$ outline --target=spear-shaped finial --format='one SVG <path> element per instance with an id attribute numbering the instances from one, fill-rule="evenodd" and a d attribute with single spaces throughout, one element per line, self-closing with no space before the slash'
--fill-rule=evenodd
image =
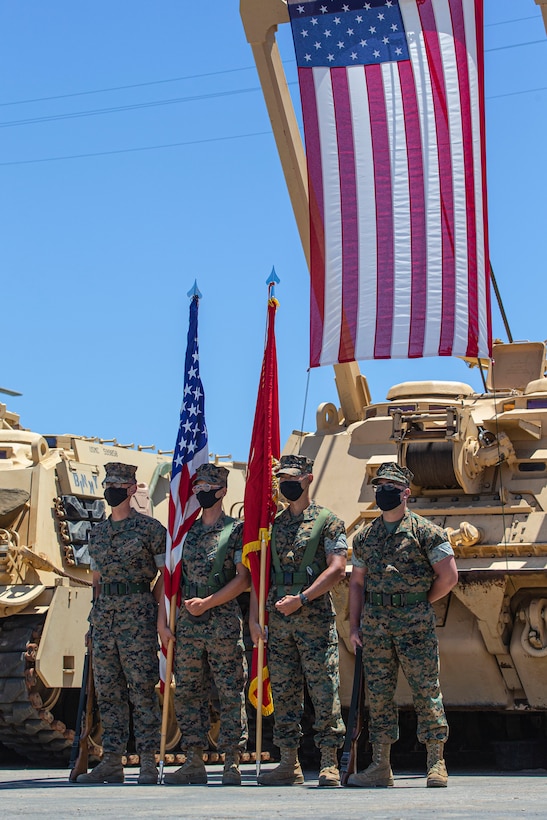
<path id="1" fill-rule="evenodd" d="M 272 267 L 271 273 L 266 282 L 269 287 L 271 297 L 275 297 L 275 284 L 279 284 L 280 280 L 275 271 L 275 267 Z"/>
<path id="2" fill-rule="evenodd" d="M 196 297 L 199 299 L 202 298 L 202 295 L 198 288 L 197 284 L 197 280 L 195 280 L 194 283 L 193 287 L 188 291 L 187 296 L 191 298 Z"/>

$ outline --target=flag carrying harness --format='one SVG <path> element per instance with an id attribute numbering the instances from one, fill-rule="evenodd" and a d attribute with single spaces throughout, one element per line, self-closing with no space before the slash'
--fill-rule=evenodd
<path id="1" fill-rule="evenodd" d="M 303 588 L 310 585 L 325 569 L 326 565 L 322 566 L 315 562 L 316 554 L 322 530 L 327 518 L 332 513 L 326 508 L 322 508 L 319 513 L 313 525 L 299 569 L 294 572 L 282 570 L 275 544 L 275 525 L 272 529 L 271 546 L 271 558 L 273 566 L 273 583 L 277 586 L 278 596 L 286 595 L 285 588 L 290 586 L 290 594 L 297 594 Z"/>
<path id="2" fill-rule="evenodd" d="M 212 568 L 208 578 L 206 585 L 201 585 L 190 583 L 187 578 L 183 576 L 182 592 L 186 598 L 197 597 L 203 598 L 208 596 L 219 590 L 235 577 L 236 573 L 234 568 L 228 569 L 224 569 L 224 563 L 230 537 L 236 520 L 227 516 L 227 521 L 221 532 L 218 547 Z"/>

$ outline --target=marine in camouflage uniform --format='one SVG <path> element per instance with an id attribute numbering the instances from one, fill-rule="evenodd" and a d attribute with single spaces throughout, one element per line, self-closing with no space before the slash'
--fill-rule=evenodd
<path id="1" fill-rule="evenodd" d="M 166 529 L 156 520 L 130 508 L 130 499 L 137 488 L 134 466 L 111 462 L 106 467 L 105 496 L 113 511 L 110 517 L 92 529 L 89 546 L 93 574 L 95 599 L 90 619 L 92 628 L 93 674 L 103 733 L 102 742 L 105 759 L 89 774 L 80 776 L 77 782 L 124 782 L 121 756 L 125 753 L 129 731 L 129 701 L 133 708 L 133 725 L 137 751 L 141 757 L 140 784 L 157 782 L 154 756 L 159 740 L 160 717 L 155 687 L 158 677 L 157 604 L 149 586 L 165 563 Z M 163 587 L 161 579 L 154 594 L 159 595 Z"/>
<path id="2" fill-rule="evenodd" d="M 302 733 L 301 724 L 304 705 L 304 679 L 314 708 L 315 742 L 321 752 L 320 786 L 339 785 L 337 750 L 343 743 L 345 729 L 340 708 L 338 639 L 330 590 L 345 574 L 347 547 L 344 522 L 334 514 L 309 499 L 309 488 L 312 481 L 313 461 L 302 456 L 282 456 L 277 471 L 281 491 L 289 501 L 289 506 L 275 518 L 272 534 L 272 581 L 267 602 L 269 616 L 268 637 L 268 665 L 274 703 L 274 741 L 281 749 L 281 764 L 278 768 L 259 776 L 259 782 L 266 785 L 291 785 L 304 782 L 297 752 Z M 250 627 L 254 643 L 260 638 L 257 600 L 253 590 L 251 597 Z M 309 563 L 304 557 L 313 532 L 318 548 Z"/>
<path id="3" fill-rule="evenodd" d="M 348 784 L 358 786 L 393 785 L 393 777 L 389 763 L 389 747 L 398 739 L 398 712 L 395 697 L 399 664 L 411 689 L 418 722 L 417 737 L 428 749 L 428 786 L 446 786 L 447 779 L 442 750 L 449 734 L 439 682 L 439 653 L 432 602 L 447 594 L 457 581 L 457 571 L 452 550 L 444 530 L 406 508 L 412 473 L 391 462 L 380 466 L 374 479 L 377 503 L 383 511 L 381 516 L 364 527 L 355 537 L 353 544 L 353 570 L 350 585 L 350 619 L 351 639 L 354 647 L 362 642 L 364 668 L 369 695 L 369 732 L 373 750 L 373 763 L 364 773 L 350 776 Z"/>
<path id="4" fill-rule="evenodd" d="M 209 727 L 210 670 L 218 692 L 220 704 L 220 725 L 219 748 L 226 756 L 222 781 L 224 785 L 240 785 L 239 761 L 248 738 L 244 691 L 247 678 L 247 666 L 244 650 L 241 611 L 236 597 L 250 585 L 250 574 L 242 563 L 242 523 L 225 515 L 222 509 L 222 498 L 226 493 L 228 470 L 220 465 L 206 464 L 197 468 L 193 489 L 202 508 L 202 515 L 191 527 L 183 543 L 182 554 L 182 595 L 184 604 L 180 607 L 176 627 L 175 668 L 175 710 L 188 760 L 178 771 L 165 775 L 165 783 L 172 785 L 207 783 L 207 776 L 203 761 Z M 160 604 L 159 632 L 162 638 L 170 636 L 162 619 L 164 613 Z M 225 555 L 220 565 L 218 556 L 223 550 Z"/>

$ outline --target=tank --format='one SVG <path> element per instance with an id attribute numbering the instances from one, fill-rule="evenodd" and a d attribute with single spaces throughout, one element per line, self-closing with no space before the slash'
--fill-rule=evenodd
<path id="1" fill-rule="evenodd" d="M 340 407 L 330 402 L 318 406 L 315 432 L 294 431 L 283 452 L 301 453 L 315 460 L 313 497 L 346 520 L 350 544 L 359 526 L 377 516 L 371 482 L 381 462 L 393 460 L 414 472 L 410 508 L 445 528 L 456 553 L 460 581 L 450 595 L 435 605 L 441 656 L 441 684 L 451 727 L 450 750 L 493 751 L 500 768 L 547 765 L 547 386 L 544 342 L 495 344 L 491 361 L 480 361 L 484 390 L 479 394 L 464 381 L 419 381 L 393 385 L 383 403 L 371 403 L 369 387 L 356 362 L 334 366 Z M 306 260 L 310 261 L 307 172 L 304 149 L 276 41 L 277 27 L 290 21 L 285 0 L 240 0 L 241 19 L 254 57 Z M 348 579 L 334 590 L 341 659 L 341 696 L 344 707 L 349 706 L 354 658 L 349 640 Z M 401 746 L 410 748 L 416 738 L 410 691 L 402 675 L 397 688 L 402 728 Z"/>
<path id="2" fill-rule="evenodd" d="M 167 521 L 171 459 L 171 453 L 152 452 L 152 448 L 120 444 L 116 441 L 72 435 L 43 435 L 22 428 L 19 416 L 0 402 L 0 744 L 31 760 L 66 762 L 73 742 L 85 651 L 84 637 L 87 630 L 91 599 L 91 577 L 88 548 L 90 531 L 107 515 L 103 494 L 104 464 L 117 460 L 137 466 L 138 489 L 131 503 L 141 512 L 155 517 L 165 525 Z M 243 495 L 245 464 L 227 463 L 232 476 L 226 510 L 237 515 Z M 178 737 L 175 724 L 168 731 L 171 747 Z"/>
<path id="3" fill-rule="evenodd" d="M 466 382 L 440 381 L 405 382 L 391 387 L 384 402 L 371 404 L 366 379 L 359 375 L 354 398 L 365 397 L 360 420 L 348 421 L 332 402 L 318 406 L 316 431 L 312 433 L 294 431 L 283 452 L 300 453 L 314 459 L 314 498 L 337 512 L 346 522 L 350 544 L 360 526 L 379 515 L 371 483 L 381 462 L 395 461 L 414 472 L 409 507 L 445 529 L 456 554 L 460 581 L 451 594 L 435 605 L 441 658 L 441 683 L 446 709 L 452 712 L 451 729 L 462 749 L 481 745 L 481 739 L 473 737 L 479 725 L 484 726 L 483 743 L 493 742 L 498 759 L 504 752 L 503 744 L 510 741 L 543 742 L 542 759 L 545 763 L 547 699 L 547 391 L 545 343 L 495 344 L 484 391 L 478 394 Z M 348 707 L 351 691 L 353 656 L 349 636 L 347 581 L 334 589 L 341 658 L 342 702 Z M 411 706 L 410 690 L 401 674 L 396 694 L 401 709 Z"/>

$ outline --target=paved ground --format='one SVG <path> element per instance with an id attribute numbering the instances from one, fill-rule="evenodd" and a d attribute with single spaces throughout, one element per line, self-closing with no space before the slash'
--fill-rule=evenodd
<path id="1" fill-rule="evenodd" d="M 424 775 L 412 773 L 395 774 L 395 788 L 370 790 L 348 789 L 317 789 L 317 773 L 307 773 L 305 786 L 289 788 L 270 788 L 256 786 L 254 764 L 244 764 L 244 785 L 238 789 L 220 786 L 221 770 L 220 766 L 208 766 L 209 786 L 172 787 L 164 786 L 140 787 L 136 785 L 137 769 L 127 769 L 126 784 L 86 787 L 68 783 L 68 771 L 60 769 L 0 768 L 0 805 L 3 816 L 34 818 L 45 816 L 63 820 L 70 818 L 161 818 L 180 817 L 190 820 L 243 820 L 251 818 L 334 820 L 381 818 L 388 820 L 415 820 L 419 818 L 494 818 L 498 820 L 547 816 L 547 771 L 543 769 L 514 773 L 451 773 L 448 789 L 426 789 Z"/>

